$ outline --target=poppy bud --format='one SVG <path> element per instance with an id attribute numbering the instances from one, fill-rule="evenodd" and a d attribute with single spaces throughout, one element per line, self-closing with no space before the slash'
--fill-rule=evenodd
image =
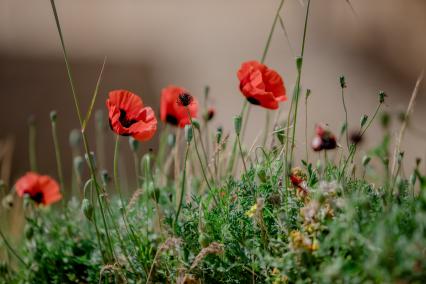
<path id="1" fill-rule="evenodd" d="M 385 98 L 387 95 L 382 91 L 380 91 L 378 95 L 379 98 L 379 102 L 382 103 L 384 102 Z"/>
<path id="2" fill-rule="evenodd" d="M 50 112 L 50 118 L 51 122 L 56 122 L 57 118 L 57 112 L 54 110 Z"/>
<path id="3" fill-rule="evenodd" d="M 240 135 L 242 123 L 242 119 L 241 115 L 239 115 L 234 117 L 234 126 L 235 132 L 237 135 L 238 136 Z"/>
<path id="4" fill-rule="evenodd" d="M 362 163 L 363 167 L 366 167 L 369 163 L 371 161 L 371 157 L 368 156 L 364 156 L 362 160 Z"/>
<path id="5" fill-rule="evenodd" d="M 189 125 L 185 125 L 184 131 L 185 133 L 185 137 L 188 144 L 192 141 L 193 135 L 193 131 L 191 126 Z"/>
<path id="6" fill-rule="evenodd" d="M 278 129 L 275 131 L 277 139 L 278 139 L 283 146 L 284 143 L 285 133 L 284 128 L 279 128 L 281 129 Z"/>
<path id="7" fill-rule="evenodd" d="M 404 156 L 404 152 L 399 152 L 397 159 L 398 164 L 401 164 L 402 161 Z"/>
<path id="8" fill-rule="evenodd" d="M 100 174 L 102 182 L 105 185 L 107 185 L 110 181 L 111 180 L 107 170 L 103 169 L 105 170 L 102 170 Z"/>
<path id="9" fill-rule="evenodd" d="M 380 119 L 381 125 L 382 127 L 386 129 L 386 127 L 387 129 L 390 123 L 390 118 L 391 118 L 389 114 L 390 113 L 384 112 L 381 115 Z"/>
<path id="10" fill-rule="evenodd" d="M 365 125 L 368 119 L 368 116 L 364 114 L 361 118 L 360 120 L 361 128 Z"/>
<path id="11" fill-rule="evenodd" d="M 76 173 L 79 177 L 81 177 L 83 170 L 83 158 L 80 156 L 76 156 L 75 158 L 74 156 L 73 163 L 74 169 Z"/>
<path id="12" fill-rule="evenodd" d="M 176 138 L 174 134 L 170 133 L 167 137 L 167 144 L 171 147 L 173 147 L 174 146 L 176 142 Z"/>
<path id="13" fill-rule="evenodd" d="M 306 100 L 311 94 L 311 89 L 307 89 L 306 93 L 305 97 L 306 95 Z"/>
<path id="14" fill-rule="evenodd" d="M 2 204 L 3 208 L 7 210 L 12 208 L 14 204 L 14 199 L 12 194 L 9 194 L 5 196 L 2 200 Z"/>
<path id="15" fill-rule="evenodd" d="M 221 141 L 221 140 L 223 133 L 223 129 L 222 127 L 218 127 L 217 129 L 216 136 L 216 141 L 218 145 Z"/>
<path id="16" fill-rule="evenodd" d="M 192 102 L 193 101 L 193 97 L 189 94 L 187 93 L 183 93 L 178 96 L 178 104 L 185 107 L 189 106 Z"/>
<path id="17" fill-rule="evenodd" d="M 421 158 L 417 157 L 416 160 L 416 166 L 418 167 L 419 166 L 421 162 Z"/>
<path id="18" fill-rule="evenodd" d="M 90 155 L 86 154 L 85 153 L 85 158 L 89 166 L 90 169 L 91 165 L 96 169 L 97 165 L 96 167 L 96 161 L 94 152 L 91 151 L 89 154 Z"/>
<path id="19" fill-rule="evenodd" d="M 347 88 L 346 81 L 345 82 L 345 78 L 346 77 L 342 76 L 338 79 L 340 80 L 340 85 L 342 89 L 345 88 Z"/>
<path id="20" fill-rule="evenodd" d="M 133 138 L 134 137 L 129 137 L 129 145 L 131 150 L 135 153 L 139 150 L 140 142 Z"/>
<path id="21" fill-rule="evenodd" d="M 77 129 L 72 129 L 69 135 L 69 143 L 72 148 L 76 148 L 80 147 L 82 140 L 82 138 L 81 131 Z"/>
<path id="22" fill-rule="evenodd" d="M 192 125 L 198 130 L 200 130 L 201 127 L 199 121 L 195 119 L 192 120 Z"/>
<path id="23" fill-rule="evenodd" d="M 85 198 L 82 200 L 82 204 L 81 208 L 84 214 L 89 221 L 92 221 L 94 208 L 93 207 L 90 202 L 89 199 Z"/>

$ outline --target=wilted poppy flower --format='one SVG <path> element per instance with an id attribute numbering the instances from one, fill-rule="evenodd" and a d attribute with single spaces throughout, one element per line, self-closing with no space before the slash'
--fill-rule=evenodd
<path id="1" fill-rule="evenodd" d="M 275 71 L 267 67 L 267 66 L 256 61 L 249 61 L 242 64 L 240 69 L 237 74 L 238 78 L 240 81 L 240 90 L 250 103 L 261 106 L 268 109 L 277 109 L 280 105 L 277 103 L 287 100 L 285 87 L 281 76 Z"/>
<path id="2" fill-rule="evenodd" d="M 145 107 L 140 97 L 130 91 L 124 90 L 114 90 L 109 93 L 109 97 L 106 102 L 109 112 L 109 122 L 112 130 L 119 135 L 127 136 L 131 136 L 137 140 L 142 141 L 146 141 L 151 139 L 155 133 L 157 128 L 157 122 L 153 110 L 149 107 Z"/>
<path id="3" fill-rule="evenodd" d="M 351 132 L 349 136 L 350 138 L 350 142 L 351 140 L 352 144 L 355 144 L 356 145 L 361 143 L 363 138 L 360 131 L 353 131 L 355 132 Z"/>
<path id="4" fill-rule="evenodd" d="M 198 102 L 193 96 L 189 95 L 189 92 L 183 88 L 174 85 L 170 85 L 162 90 L 161 97 L 160 116 L 161 120 L 167 123 L 183 128 L 185 125 L 190 124 L 190 120 L 188 116 L 188 112 L 187 107 L 192 118 L 196 118 L 198 111 Z"/>
<path id="5" fill-rule="evenodd" d="M 212 107 L 208 108 L 208 109 L 204 115 L 204 119 L 205 121 L 209 121 L 213 119 L 215 115 L 216 112 L 214 108 Z"/>
<path id="6" fill-rule="evenodd" d="M 296 189 L 299 196 L 303 198 L 304 198 L 308 195 L 308 191 L 306 183 L 307 177 L 306 175 L 300 167 L 296 167 L 291 169 L 290 176 L 290 180 L 292 184 Z"/>
<path id="7" fill-rule="evenodd" d="M 325 129 L 322 125 L 318 124 L 316 127 L 316 135 L 313 140 L 312 143 L 312 147 L 314 151 L 328 150 L 335 149 L 337 146 L 336 138 L 334 134 L 330 131 Z"/>
<path id="8" fill-rule="evenodd" d="M 37 204 L 49 205 L 58 201 L 62 198 L 59 187 L 58 183 L 53 179 L 49 176 L 45 175 L 40 175 L 34 172 L 28 172 L 16 182 L 15 188 L 18 196 L 22 197 L 26 194 Z"/>

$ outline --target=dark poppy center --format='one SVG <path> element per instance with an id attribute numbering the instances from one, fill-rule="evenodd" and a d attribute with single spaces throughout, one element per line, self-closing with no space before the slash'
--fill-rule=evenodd
<path id="1" fill-rule="evenodd" d="M 29 197 L 35 202 L 39 204 L 40 203 L 42 203 L 43 199 L 43 194 L 42 192 L 38 192 L 33 195 Z"/>
<path id="2" fill-rule="evenodd" d="M 136 120 L 132 119 L 128 119 L 126 113 L 127 112 L 122 109 L 120 109 L 120 113 L 119 120 L 122 126 L 126 128 L 128 128 L 133 124 L 137 122 Z"/>
<path id="3" fill-rule="evenodd" d="M 178 121 L 176 117 L 172 115 L 168 114 L 166 116 L 166 122 L 167 122 L 173 125 L 178 125 Z"/>
<path id="4" fill-rule="evenodd" d="M 260 105 L 260 101 L 252 97 L 248 97 L 247 99 L 251 104 L 256 105 Z"/>

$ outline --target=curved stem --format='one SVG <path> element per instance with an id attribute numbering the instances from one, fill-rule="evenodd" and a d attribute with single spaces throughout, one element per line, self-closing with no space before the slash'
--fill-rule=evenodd
<path id="1" fill-rule="evenodd" d="M 1 229 L 0 231 L 0 235 L 3 241 L 3 242 L 9 250 L 24 266 L 28 268 L 29 267 L 21 257 L 13 248 L 8 241 L 6 237 L 3 233 Z"/>

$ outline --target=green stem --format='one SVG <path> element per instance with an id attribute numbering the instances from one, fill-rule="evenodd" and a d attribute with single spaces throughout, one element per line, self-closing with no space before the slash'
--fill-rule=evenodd
<path id="1" fill-rule="evenodd" d="M 185 192 L 185 188 L 186 170 L 186 166 L 189 152 L 190 144 L 191 143 L 187 143 L 187 147 L 186 147 L 184 163 L 183 167 L 183 173 L 181 185 L 181 189 L 179 199 L 178 206 L 174 222 L 174 228 L 176 232 L 176 228 L 178 220 L 182 205 L 183 197 Z"/>
<path id="2" fill-rule="evenodd" d="M 205 171 L 201 157 L 199 153 L 198 147 L 197 144 L 196 137 L 194 137 L 194 144 L 197 156 L 199 161 L 203 176 L 210 191 L 212 190 L 206 174 Z M 194 134 L 195 134 L 195 126 L 194 128 L 192 117 L 189 109 L 187 105 L 186 107 L 187 113 L 190 120 L 192 129 Z"/>
<path id="3" fill-rule="evenodd" d="M 298 74 L 296 92 L 295 103 L 294 120 L 293 118 L 292 140 L 290 158 L 290 162 L 294 161 L 293 160 L 293 155 L 295 144 L 296 125 L 297 121 L 298 104 L 300 92 L 301 84 L 302 66 L 303 68 L 304 53 L 306 40 L 308 21 L 310 8 L 311 0 L 308 0 L 308 2 L 305 19 L 304 28 L 303 38 L 302 43 L 301 54 L 300 58 L 301 60 L 301 64 L 299 68 L 298 69 Z"/>
<path id="4" fill-rule="evenodd" d="M 345 103 L 344 92 L 344 87 L 341 88 L 341 93 L 342 101 L 344 109 L 345 115 L 345 124 L 346 130 L 345 128 L 346 136 L 346 141 L 348 149 L 349 151 L 349 146 L 350 146 L 349 142 L 349 138 L 348 127 L 349 129 L 348 120 L 348 115 L 347 108 Z"/>
<path id="5" fill-rule="evenodd" d="M 63 175 L 62 164 L 61 154 L 60 147 L 58 139 L 56 123 L 56 121 L 52 121 L 51 123 L 52 129 L 52 135 L 54 144 L 56 161 L 57 167 L 57 172 L 59 181 L 61 188 L 62 191 L 65 192 L 65 184 Z"/>
<path id="6" fill-rule="evenodd" d="M 118 135 L 116 135 L 116 139 L 115 143 L 114 154 L 113 168 L 114 182 L 115 189 L 117 192 L 119 196 L 122 206 L 124 206 L 123 198 L 121 189 L 119 177 L 118 172 L 118 166 L 119 146 L 119 142 L 120 136 Z"/>
<path id="7" fill-rule="evenodd" d="M 0 230 L 0 235 L 3 241 L 3 242 L 12 254 L 27 268 L 29 268 L 29 267 L 21 257 L 13 248 L 10 244 L 6 237 L 3 233 L 1 229 Z"/>

